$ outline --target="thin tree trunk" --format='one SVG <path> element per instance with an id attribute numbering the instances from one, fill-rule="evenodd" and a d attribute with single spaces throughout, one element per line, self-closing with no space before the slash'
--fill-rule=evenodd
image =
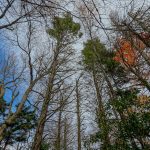
<path id="1" fill-rule="evenodd" d="M 6 150 L 6 147 L 7 149 L 9 138 L 5 143 L 3 150 Z"/>
<path id="2" fill-rule="evenodd" d="M 60 110 L 58 118 L 58 124 L 57 129 L 58 127 L 57 135 L 56 146 L 56 150 L 61 150 L 61 125 L 62 115 L 62 111 Z"/>
<path id="3" fill-rule="evenodd" d="M 98 111 L 97 109 L 98 113 L 98 118 L 99 118 L 98 120 L 99 126 L 101 130 L 104 134 L 103 144 L 104 146 L 104 150 L 106 146 L 107 147 L 110 143 L 108 128 L 106 116 L 105 111 L 103 105 L 102 99 L 101 97 L 100 90 L 96 77 L 94 70 L 93 72 L 93 78 L 96 91 L 97 98 L 98 102 Z"/>
<path id="4" fill-rule="evenodd" d="M 1 84 L 0 86 L 0 100 L 4 95 L 5 91 L 3 86 Z"/>
<path id="5" fill-rule="evenodd" d="M 36 83 L 37 81 L 38 80 L 34 80 L 30 85 L 24 94 L 22 98 L 22 100 L 18 107 L 16 112 L 12 115 L 8 117 L 5 121 L 0 127 L 0 141 L 2 141 L 4 137 L 5 131 L 6 128 L 12 123 L 13 123 L 18 116 L 22 110 L 22 108 L 23 108 L 26 101 L 28 97 L 28 96 L 32 90 L 32 89 Z"/>
<path id="6" fill-rule="evenodd" d="M 142 149 L 145 149 L 145 145 L 141 137 L 139 137 L 138 140 L 140 142 Z"/>
<path id="7" fill-rule="evenodd" d="M 64 127 L 64 150 L 67 150 L 67 118 L 65 118 Z"/>
<path id="8" fill-rule="evenodd" d="M 149 91 L 150 93 L 150 85 L 148 81 L 147 83 L 147 80 L 143 78 L 140 74 L 133 69 L 131 68 L 129 68 L 129 69 L 138 79 L 143 85 L 144 87 L 145 85 L 145 89 L 146 87 Z"/>
<path id="9" fill-rule="evenodd" d="M 80 113 L 80 96 L 78 87 L 79 85 L 78 84 L 79 80 L 77 80 L 76 83 L 76 102 L 77 116 L 77 128 L 78 132 L 77 130 L 78 136 L 77 134 L 78 142 L 78 150 L 81 150 L 81 120 L 80 116 L 81 118 Z"/>
<path id="10" fill-rule="evenodd" d="M 46 119 L 47 115 L 48 108 L 51 97 L 53 85 L 54 78 L 56 73 L 57 61 L 58 60 L 54 60 L 54 61 L 52 65 L 52 71 L 50 75 L 49 76 L 48 86 L 46 91 L 46 95 L 42 106 L 42 109 L 38 123 L 35 135 L 34 140 L 32 147 L 32 150 L 40 150 L 40 145 L 41 147 L 43 133 Z"/>

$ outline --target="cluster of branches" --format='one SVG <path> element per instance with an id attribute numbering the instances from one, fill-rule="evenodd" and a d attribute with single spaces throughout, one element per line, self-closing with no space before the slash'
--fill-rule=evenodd
<path id="1" fill-rule="evenodd" d="M 100 12 L 99 2 L 95 0 L 87 1 L 82 0 L 82 4 L 65 1 L 67 7 L 71 4 L 76 5 L 77 14 L 67 11 L 59 2 L 47 0 L 20 0 L 8 0 L 0 2 L 1 13 L 0 18 L 2 22 L 0 26 L 1 31 L 6 29 L 14 35 L 8 39 L 17 47 L 20 53 L 16 55 L 14 52 L 7 53 L 5 57 L 1 58 L 0 67 L 0 147 L 5 150 L 11 145 L 19 149 L 45 150 L 52 149 L 60 150 L 83 149 L 100 149 L 104 150 L 129 149 L 149 149 L 150 145 L 149 141 L 150 137 L 150 116 L 149 111 L 150 99 L 149 101 L 150 86 L 149 81 L 150 57 L 149 48 L 150 50 L 149 7 L 142 7 L 137 10 L 133 10 L 133 0 L 128 6 L 132 5 L 132 10 L 128 9 L 126 15 L 122 17 L 119 13 L 115 11 L 110 14 L 111 27 L 107 28 Z M 124 54 L 121 54 L 121 63 L 114 60 L 117 51 L 112 51 L 110 45 L 113 45 L 117 50 L 122 48 L 118 40 L 120 38 L 128 42 L 135 51 L 135 55 L 136 63 L 130 64 L 124 58 Z M 82 37 L 83 31 L 86 40 L 83 44 L 82 52 L 78 54 L 78 45 L 79 41 Z M 99 34 L 102 30 L 109 41 L 109 45 L 102 43 Z M 39 33 L 41 29 L 44 36 L 45 43 L 39 42 Z M 145 46 L 142 48 L 137 44 L 137 40 Z M 108 1 L 102 1 L 102 6 L 105 7 Z M 75 22 L 73 17 L 76 17 L 81 24 Z M 43 23 L 47 28 L 43 30 Z M 85 131 L 91 130 L 90 133 Z M 93 125 L 87 126 L 91 123 Z"/>

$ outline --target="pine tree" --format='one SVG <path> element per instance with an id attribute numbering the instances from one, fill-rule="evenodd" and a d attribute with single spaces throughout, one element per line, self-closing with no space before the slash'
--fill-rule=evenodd
<path id="1" fill-rule="evenodd" d="M 24 106 L 24 107 L 22 111 L 18 116 L 14 123 L 8 124 L 7 130 L 6 128 L 3 137 L 4 137 L 2 141 L 0 141 L 1 143 L 5 143 L 4 144 L 5 149 L 7 145 L 11 145 L 15 143 L 16 142 L 25 142 L 27 138 L 27 136 L 30 130 L 34 129 L 36 125 L 37 118 L 36 117 L 35 111 L 29 106 Z M 3 124 L 3 122 L 8 115 L 10 115 L 9 112 L 8 107 L 9 109 L 9 103 L 4 100 L 4 98 L 1 98 L 0 101 L 0 107 L 1 105 L 0 114 L 0 124 Z M 13 115 L 13 112 L 12 113 Z"/>
<path id="2" fill-rule="evenodd" d="M 44 129 L 46 119 L 49 105 L 51 98 L 50 100 L 51 97 L 54 84 L 54 81 L 56 77 L 58 67 L 59 67 L 68 59 L 68 54 L 72 52 L 71 51 L 69 47 L 71 43 L 75 42 L 76 40 L 82 36 L 82 34 L 80 31 L 80 24 L 73 21 L 73 19 L 70 13 L 66 13 L 63 17 L 55 16 L 52 23 L 53 26 L 54 27 L 46 31 L 56 42 L 56 46 L 54 50 L 54 56 L 51 65 L 51 71 L 48 78 L 48 85 L 47 83 L 45 98 L 42 105 L 42 108 L 39 119 L 38 120 L 38 124 L 32 148 L 34 150 L 39 150 L 42 141 L 42 137 Z M 72 56 L 70 55 L 69 55 L 70 58 Z"/>

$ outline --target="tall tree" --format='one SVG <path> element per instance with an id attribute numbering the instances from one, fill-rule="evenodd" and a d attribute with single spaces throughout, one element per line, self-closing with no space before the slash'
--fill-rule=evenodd
<path id="1" fill-rule="evenodd" d="M 81 150 L 82 147 L 81 142 L 81 109 L 80 111 L 81 103 L 80 102 L 81 98 L 79 90 L 79 82 L 80 76 L 77 81 L 76 79 L 76 104 L 77 118 L 77 137 L 78 141 L 77 139 L 78 143 L 78 150 Z"/>
<path id="2" fill-rule="evenodd" d="M 1 145 L 4 145 L 4 150 L 5 150 L 8 145 L 12 145 L 16 142 L 22 142 L 26 141 L 26 140 L 28 136 L 29 131 L 33 130 L 36 126 L 36 122 L 37 120 L 36 115 L 34 110 L 33 110 L 28 106 L 24 106 L 23 110 L 22 111 L 17 118 L 13 124 L 9 125 L 8 126 L 3 135 L 3 139 L 4 140 L 0 141 Z M 2 124 L 5 119 L 9 114 L 9 103 L 3 99 L 1 99 L 1 105 L 2 109 L 1 110 L 0 117 L 1 119 L 0 124 Z"/>
<path id="3" fill-rule="evenodd" d="M 81 33 L 79 32 L 80 28 L 80 26 L 79 24 L 74 22 L 70 14 L 68 13 L 63 17 L 54 17 L 53 24 L 53 29 L 49 29 L 48 31 L 49 35 L 53 37 L 56 41 L 56 47 L 54 50 L 54 54 L 53 61 L 51 65 L 51 72 L 49 75 L 48 83 L 47 87 L 44 101 L 42 107 L 42 109 L 38 123 L 37 129 L 36 132 L 32 149 L 38 150 L 40 146 L 42 139 L 43 132 L 47 114 L 49 103 L 50 101 L 53 88 L 54 81 L 57 71 L 58 67 L 60 66 L 64 59 L 66 59 L 65 56 L 61 60 L 60 56 L 64 54 L 67 52 L 65 52 L 68 45 L 81 36 Z"/>
<path id="4" fill-rule="evenodd" d="M 104 106 L 104 103 L 102 99 L 101 88 L 100 86 L 99 88 L 99 83 L 97 82 L 101 79 L 98 78 L 100 71 L 101 71 L 105 70 L 101 67 L 103 62 L 105 61 L 106 57 L 104 54 L 106 53 L 106 48 L 105 50 L 104 44 L 103 46 L 97 38 L 95 39 L 86 41 L 88 42 L 84 44 L 86 45 L 85 46 L 82 52 L 84 57 L 83 61 L 86 66 L 92 74 L 97 97 L 97 105 L 98 103 L 97 110 L 97 121 L 99 128 L 102 139 L 102 142 L 104 146 L 104 150 L 110 143 L 109 134 L 108 130 L 108 126 L 106 114 Z M 105 56 L 103 57 L 101 57 L 101 55 Z M 98 57 L 99 55 L 100 57 Z M 100 59 L 100 63 L 99 61 Z"/>

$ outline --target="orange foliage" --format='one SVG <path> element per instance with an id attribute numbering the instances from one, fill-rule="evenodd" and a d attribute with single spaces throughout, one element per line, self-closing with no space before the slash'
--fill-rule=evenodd
<path id="1" fill-rule="evenodd" d="M 140 50 L 144 50 L 146 47 L 146 45 L 137 37 L 133 35 L 132 38 L 132 42 L 134 43 L 132 43 L 129 41 L 125 39 L 121 38 L 120 37 L 117 41 L 117 45 L 119 46 L 119 50 L 117 50 L 115 57 L 113 59 L 118 62 L 124 65 L 124 64 L 129 65 L 135 65 L 136 63 L 137 57 L 137 53 L 136 49 Z M 140 34 L 143 39 L 146 40 L 150 40 L 150 35 L 149 33 L 141 32 Z"/>
<path id="2" fill-rule="evenodd" d="M 116 53 L 115 57 L 113 59 L 118 62 L 123 64 L 134 65 L 136 62 L 136 55 L 134 47 L 133 49 L 130 42 L 125 40 L 126 39 L 119 39 L 118 42 L 120 48 Z"/>
<path id="3" fill-rule="evenodd" d="M 146 47 L 146 46 L 139 38 L 134 35 L 132 35 L 132 42 L 129 41 L 125 39 L 121 38 L 120 37 L 117 41 L 117 43 L 119 47 L 119 51 L 118 49 L 114 58 L 114 60 L 124 65 L 124 64 L 127 65 L 135 65 L 137 61 L 136 62 L 137 58 L 137 51 L 136 49 L 143 51 Z M 142 32 L 141 34 L 140 32 L 140 36 L 145 40 L 149 40 L 150 38 L 150 34 Z"/>
<path id="4" fill-rule="evenodd" d="M 150 102 L 150 97 L 146 95 L 140 95 L 139 97 L 138 95 L 138 100 L 139 104 L 143 105 Z"/>

